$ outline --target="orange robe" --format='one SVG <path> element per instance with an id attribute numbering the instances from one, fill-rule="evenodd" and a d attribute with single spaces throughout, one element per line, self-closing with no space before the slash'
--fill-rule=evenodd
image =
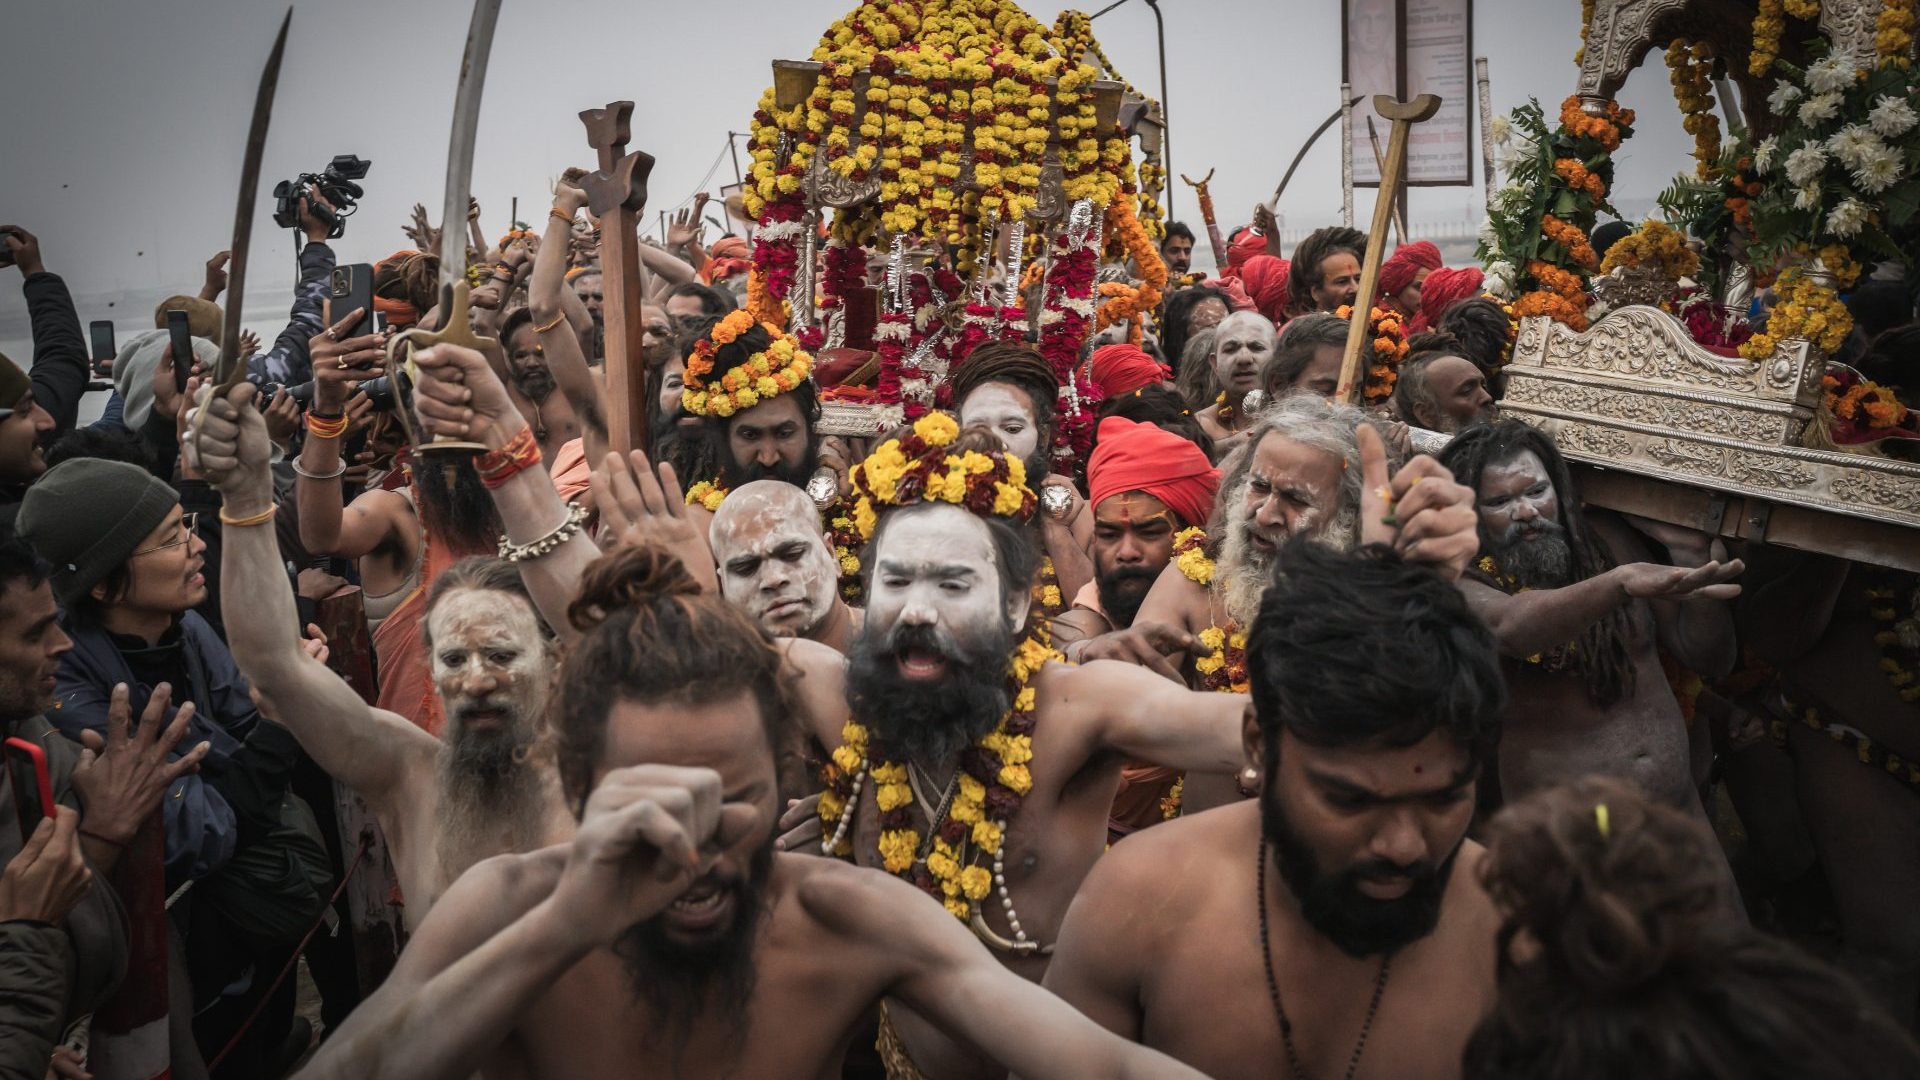
<path id="1" fill-rule="evenodd" d="M 426 548 L 420 581 L 373 633 L 373 642 L 379 666 L 376 706 L 405 718 L 438 738 L 445 723 L 441 703 L 432 679 L 430 661 L 425 652 L 424 621 L 428 593 L 435 579 L 461 557 L 427 539 L 423 525 L 422 541 Z"/>

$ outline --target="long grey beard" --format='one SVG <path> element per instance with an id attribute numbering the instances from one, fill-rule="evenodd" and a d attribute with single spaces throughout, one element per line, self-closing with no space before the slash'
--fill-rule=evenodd
<path id="1" fill-rule="evenodd" d="M 1229 513 L 1212 588 L 1235 625 L 1249 631 L 1258 613 L 1262 596 L 1274 577 L 1276 559 L 1255 546 L 1247 537 L 1247 516 L 1237 508 Z M 1310 540 L 1338 551 L 1350 551 L 1356 546 L 1359 534 L 1358 509 L 1347 505 L 1328 522 L 1308 535 Z"/>
<path id="2" fill-rule="evenodd" d="M 477 768 L 450 746 L 440 755 L 436 778 L 439 800 L 435 855 L 448 882 L 482 859 L 504 853 L 529 851 L 542 844 L 549 800 L 549 776 L 525 750 L 515 750 L 511 763 L 502 768 Z"/>

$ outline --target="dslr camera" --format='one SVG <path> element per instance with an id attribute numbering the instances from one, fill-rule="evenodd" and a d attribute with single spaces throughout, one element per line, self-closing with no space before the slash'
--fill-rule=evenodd
<path id="1" fill-rule="evenodd" d="M 274 222 L 282 228 L 295 229 L 300 226 L 300 200 L 310 187 L 330 206 L 314 200 L 308 210 L 315 218 L 328 225 L 328 239 L 338 238 L 344 234 L 344 220 L 357 209 L 357 199 L 365 193 L 357 182 L 367 174 L 372 162 L 349 154 L 335 156 L 320 174 L 308 173 L 275 185 L 274 194 L 277 201 Z"/>

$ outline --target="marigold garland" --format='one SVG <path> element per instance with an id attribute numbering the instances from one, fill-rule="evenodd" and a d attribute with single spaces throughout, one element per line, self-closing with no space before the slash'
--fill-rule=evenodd
<path id="1" fill-rule="evenodd" d="M 1110 298 L 1096 310 L 1095 332 L 1124 320 L 1130 322 L 1129 341 L 1136 345 L 1142 344 L 1144 328 L 1144 315 L 1158 308 L 1168 279 L 1168 271 L 1155 245 L 1126 200 L 1119 200 L 1108 207 L 1107 214 L 1109 236 L 1119 241 L 1142 274 L 1141 284 L 1136 286 L 1120 282 L 1102 283 L 1097 288 L 1099 295 Z"/>
<path id="2" fill-rule="evenodd" d="M 752 312 L 744 309 L 728 314 L 698 343 L 686 362 L 682 407 L 691 415 L 727 417 L 797 388 L 810 376 L 812 356 L 799 349 L 797 342 L 772 323 L 759 324 L 773 338 L 769 346 L 715 380 L 708 378 L 714 372 L 718 350 L 733 343 L 757 322 Z"/>
<path id="3" fill-rule="evenodd" d="M 910 811 L 915 801 L 907 766 L 873 743 L 866 727 L 850 719 L 842 728 L 842 744 L 830 756 L 818 810 L 834 855 L 852 855 L 848 826 L 857 807 L 858 778 L 871 778 L 881 826 L 877 846 L 883 868 L 923 889 L 962 922 L 969 922 L 997 883 L 983 862 L 1000 856 L 1011 823 L 1032 786 L 1033 735 L 1037 695 L 1031 680 L 1051 662 L 1065 662 L 1040 631 L 1020 644 L 1008 660 L 1008 692 L 1012 705 L 993 731 L 979 739 L 961 756 L 952 799 L 942 820 L 927 822 L 933 836 L 923 858 L 922 834 L 914 825 Z"/>
<path id="4" fill-rule="evenodd" d="M 1848 442 L 1868 441 L 1875 438 L 1877 433 L 1887 433 L 1903 429 L 1912 413 L 1890 389 L 1865 378 L 1840 365 L 1833 365 L 1823 377 L 1823 408 L 1837 420 L 1849 435 Z"/>
<path id="5" fill-rule="evenodd" d="M 1884 0 L 1876 20 L 1875 45 L 1877 61 L 1882 65 L 1890 65 L 1904 70 L 1911 66 L 1914 42 L 1913 33 L 1916 22 L 1915 0 Z"/>
<path id="6" fill-rule="evenodd" d="M 1542 220 L 1542 233 L 1552 242 L 1559 245 L 1573 263 L 1585 270 L 1591 271 L 1599 267 L 1599 260 L 1584 231 L 1559 219 L 1551 214 L 1545 214 Z"/>
<path id="7" fill-rule="evenodd" d="M 1891 575 L 1882 573 L 1879 581 L 1868 588 L 1869 614 L 1879 626 L 1873 637 L 1880 652 L 1879 666 L 1900 698 L 1908 703 L 1920 703 L 1920 679 L 1915 669 L 1920 666 L 1920 613 L 1911 613 L 1902 621 L 1896 606 L 1897 596 Z"/>
<path id="8" fill-rule="evenodd" d="M 686 490 L 684 502 L 688 506 L 700 506 L 710 512 L 717 512 L 730 493 L 730 489 L 726 487 L 717 479 L 698 481 Z"/>
<path id="9" fill-rule="evenodd" d="M 1369 365 L 1362 390 L 1363 398 L 1367 404 L 1379 404 L 1391 398 L 1398 378 L 1398 367 L 1408 352 L 1405 325 L 1399 313 L 1390 309 L 1373 306 L 1370 313 L 1367 336 Z M 1343 305 L 1335 310 L 1335 316 L 1347 321 L 1353 317 L 1353 308 Z"/>
<path id="10" fill-rule="evenodd" d="M 1230 623 L 1226 626 L 1209 626 L 1197 635 L 1208 653 L 1195 657 L 1194 666 L 1204 690 L 1227 693 L 1248 693 L 1250 685 L 1247 673 L 1245 651 L 1248 635 Z M 1174 564 L 1187 579 L 1204 588 L 1210 588 L 1216 573 L 1216 565 L 1206 551 L 1207 535 L 1203 528 L 1190 527 L 1175 535 Z"/>
<path id="11" fill-rule="evenodd" d="M 1677 103 L 1683 115 L 1683 127 L 1695 140 L 1696 173 L 1702 179 L 1711 179 L 1716 173 L 1720 151 L 1721 133 L 1718 117 L 1713 111 L 1715 102 L 1712 86 L 1713 53 L 1711 46 L 1703 42 L 1688 43 L 1677 39 L 1668 46 L 1666 58 Z"/>
<path id="12" fill-rule="evenodd" d="M 1031 517 L 1036 504 L 1035 494 L 1027 487 L 1024 463 L 1018 458 L 997 452 L 989 454 L 971 451 L 953 455 L 947 449 L 959 435 L 959 424 L 945 413 L 931 413 L 917 421 L 908 435 L 883 442 L 869 457 L 851 470 L 850 480 L 857 497 L 853 518 L 862 542 L 871 540 L 878 523 L 878 508 L 906 506 L 931 501 L 942 501 L 965 507 L 976 514 L 1016 518 L 1023 521 Z"/>
<path id="13" fill-rule="evenodd" d="M 1765 332 L 1754 334 L 1739 350 L 1741 356 L 1753 360 L 1762 360 L 1772 355 L 1778 342 L 1801 337 L 1829 355 L 1839 349 L 1851 331 L 1854 319 L 1835 290 L 1817 281 L 1802 267 L 1793 267 L 1784 272 L 1775 286 L 1777 299 L 1769 317 Z"/>
<path id="14" fill-rule="evenodd" d="M 1600 265 L 1601 273 L 1610 274 L 1618 268 L 1650 267 L 1658 271 L 1662 278 L 1673 281 L 1694 277 L 1700 270 L 1700 257 L 1687 246 L 1685 237 L 1669 225 L 1656 219 L 1647 219 L 1635 232 L 1615 242 Z"/>
<path id="15" fill-rule="evenodd" d="M 1780 44 L 1785 27 L 1784 10 L 1784 0 L 1759 0 L 1758 7 L 1752 26 L 1752 48 L 1749 56 L 1748 69 L 1749 75 L 1755 78 L 1764 78 L 1769 74 L 1778 55 Z"/>

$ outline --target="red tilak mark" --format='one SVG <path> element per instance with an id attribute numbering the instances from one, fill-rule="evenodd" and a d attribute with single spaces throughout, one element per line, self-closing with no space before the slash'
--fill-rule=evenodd
<path id="1" fill-rule="evenodd" d="M 1424 770 L 1424 766 L 1416 763 L 1413 767 L 1413 772 L 1417 775 L 1423 774 Z"/>

